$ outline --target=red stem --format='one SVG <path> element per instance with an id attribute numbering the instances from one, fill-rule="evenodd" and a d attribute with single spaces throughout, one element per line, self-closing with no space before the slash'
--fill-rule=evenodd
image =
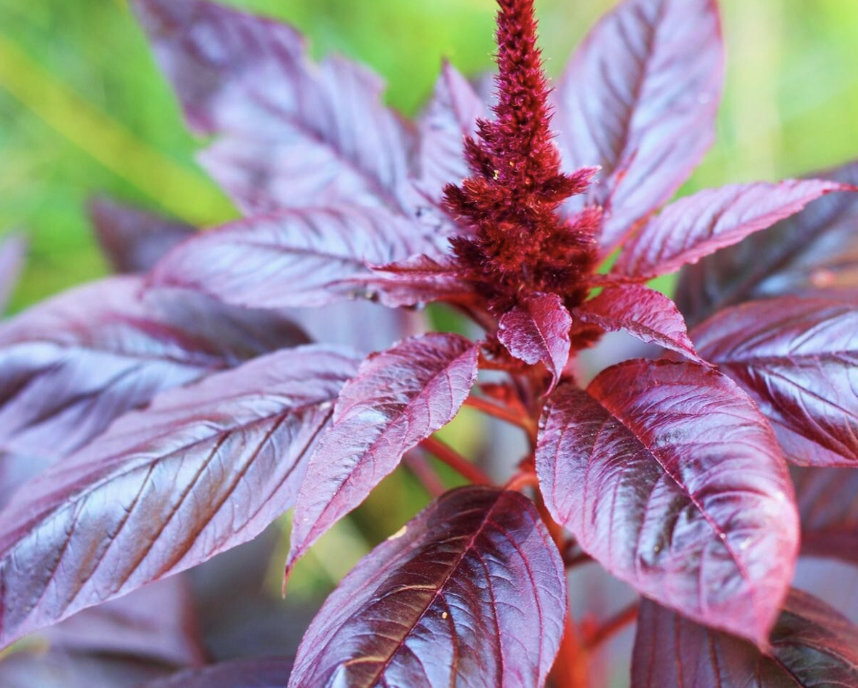
<path id="1" fill-rule="evenodd" d="M 491 485 L 492 482 L 485 473 L 462 456 L 451 447 L 435 437 L 431 437 L 421 441 L 421 447 L 449 466 L 454 470 L 474 484 L 481 485 Z"/>
<path id="2" fill-rule="evenodd" d="M 482 397 L 470 396 L 465 400 L 464 405 L 478 410 L 484 413 L 516 426 L 526 431 L 529 436 L 536 433 L 536 426 L 531 419 L 508 408 L 496 403 L 490 401 Z"/>
<path id="3" fill-rule="evenodd" d="M 431 497 L 436 498 L 446 492 L 446 488 L 442 480 L 433 469 L 424 456 L 419 456 L 413 453 L 408 453 L 404 458 L 404 462 L 406 466 L 421 484 Z"/>
<path id="4" fill-rule="evenodd" d="M 587 650 L 591 651 L 597 648 L 603 643 L 608 640 L 625 627 L 636 620 L 638 615 L 638 602 L 635 602 L 622 610 L 614 616 L 607 620 L 600 626 L 587 638 L 586 645 Z"/>
<path id="5" fill-rule="evenodd" d="M 513 476 L 504 487 L 505 490 L 519 490 L 528 487 L 538 488 L 538 477 L 534 472 L 530 471 L 526 472 L 521 472 Z"/>

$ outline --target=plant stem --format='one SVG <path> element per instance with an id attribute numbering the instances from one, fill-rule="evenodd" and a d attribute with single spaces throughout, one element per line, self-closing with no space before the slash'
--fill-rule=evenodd
<path id="1" fill-rule="evenodd" d="M 538 479 L 535 473 L 531 471 L 523 471 L 513 476 L 504 487 L 505 490 L 519 490 L 526 487 L 538 488 Z"/>
<path id="2" fill-rule="evenodd" d="M 571 614 L 567 611 L 565 630 L 558 654 L 551 672 L 554 683 L 558 688 L 588 688 L 589 680 L 587 669 L 586 654 L 579 641 L 578 633 L 571 619 Z"/>
<path id="3" fill-rule="evenodd" d="M 478 410 L 484 413 L 521 428 L 527 432 L 529 436 L 535 434 L 536 430 L 535 425 L 530 418 L 517 413 L 506 407 L 483 398 L 471 395 L 465 400 L 464 405 Z"/>
<path id="4" fill-rule="evenodd" d="M 481 485 L 491 485 L 492 482 L 485 473 L 462 456 L 451 447 L 435 437 L 431 437 L 421 441 L 421 447 L 430 453 L 474 484 Z"/>
<path id="5" fill-rule="evenodd" d="M 637 619 L 639 604 L 635 602 L 622 610 L 599 626 L 595 631 L 586 641 L 586 647 L 589 652 L 597 648 L 604 642 L 608 640 L 625 627 Z"/>
<path id="6" fill-rule="evenodd" d="M 428 462 L 426 457 L 418 455 L 414 453 L 407 453 L 404 458 L 405 465 L 420 483 L 432 498 L 439 497 L 447 490 L 441 479 Z"/>

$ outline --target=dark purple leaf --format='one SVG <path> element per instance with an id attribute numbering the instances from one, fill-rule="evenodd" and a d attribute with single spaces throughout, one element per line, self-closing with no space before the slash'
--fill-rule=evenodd
<path id="1" fill-rule="evenodd" d="M 782 297 L 777 299 L 754 302 L 722 311 L 694 330 L 691 334 L 701 355 L 739 383 L 754 399 L 775 428 L 787 459 L 798 465 L 841 466 L 858 467 L 858 306 L 829 300 Z"/>
<path id="2" fill-rule="evenodd" d="M 26 239 L 22 235 L 14 234 L 4 238 L 0 244 L 0 315 L 5 311 L 7 303 L 16 285 L 25 260 L 28 246 Z"/>
<path id="3" fill-rule="evenodd" d="M 609 212 L 600 240 L 602 253 L 606 256 L 639 223 L 674 194 L 703 156 L 713 140 L 716 110 L 720 99 L 723 77 L 723 48 L 716 0 L 626 0 L 601 21 L 582 45 L 559 84 L 555 122 L 567 170 L 601 164 L 602 175 L 593 200 L 608 206 Z M 581 209 L 577 204 L 570 211 Z"/>
<path id="4" fill-rule="evenodd" d="M 142 282 L 134 276 L 102 280 L 65 293 L 39 305 L 0 326 L 0 367 L 5 371 L 0 382 L 0 450 L 46 458 L 62 456 L 82 446 L 105 429 L 114 418 L 149 401 L 157 392 L 191 382 L 210 372 L 230 368 L 251 357 L 306 340 L 304 334 L 277 313 L 264 313 L 231 308 L 195 293 L 164 290 L 141 297 Z"/>
<path id="5" fill-rule="evenodd" d="M 297 657 L 289 686 L 347 686 L 357 688 L 376 686 L 459 686 L 463 688 L 543 687 L 559 646 L 567 608 L 565 577 L 560 557 L 534 506 L 522 494 L 472 486 L 447 493 L 361 561 L 332 594 L 308 630 Z"/>
<path id="6" fill-rule="evenodd" d="M 268 524 L 292 506 L 316 440 L 331 418 L 333 403 L 344 381 L 356 372 L 356 361 L 344 353 L 318 347 L 302 347 L 259 358 L 231 371 L 212 375 L 194 386 L 169 391 L 155 398 L 147 410 L 127 414 L 87 447 L 27 485 L 0 516 L 0 645 L 5 645 L 28 632 L 56 622 L 78 611 L 195 565 L 260 533 Z"/>
<path id="7" fill-rule="evenodd" d="M 244 211 L 254 214 L 283 208 L 325 206 L 342 201 L 402 209 L 412 135 L 398 117 L 381 103 L 383 83 L 366 69 L 336 56 L 316 65 L 309 60 L 304 40 L 290 27 L 216 4 L 194 0 L 134 0 L 161 65 L 181 100 L 188 122 L 196 132 L 219 137 L 201 156 L 202 164 Z"/>
<path id="8" fill-rule="evenodd" d="M 816 289 L 841 289 L 858 287 L 858 204 L 858 194 L 832 194 L 815 202 L 799 214 L 781 222 L 765 232 L 752 235 L 739 244 L 720 251 L 684 269 L 677 293 L 679 306 L 691 323 L 698 323 L 722 307 L 760 298 L 777 296 Z M 858 162 L 813 176 L 858 186 Z"/>
<path id="9" fill-rule="evenodd" d="M 269 658 L 255 658 L 227 662 L 200 669 L 186 671 L 164 679 L 145 684 L 144 688 L 284 688 L 289 678 L 292 663 L 285 659 Z"/>
<path id="10" fill-rule="evenodd" d="M 536 294 L 525 299 L 521 304 L 502 316 L 499 322 L 499 331 L 498 338 L 513 356 L 531 365 L 542 362 L 553 377 L 552 388 L 560 378 L 567 363 L 570 352 L 570 331 L 573 321 L 561 298 L 555 294 Z"/>
<path id="11" fill-rule="evenodd" d="M 777 222 L 799 212 L 810 202 L 834 191 L 846 191 L 850 188 L 836 182 L 820 180 L 787 180 L 775 184 L 761 183 L 731 185 L 716 189 L 708 189 L 674 202 L 639 231 L 625 247 L 613 269 L 611 274 L 643 279 L 676 271 L 686 264 L 695 262 L 717 250 L 737 243 L 754 232 L 769 228 Z"/>
<path id="12" fill-rule="evenodd" d="M 654 603 L 646 601 L 642 603 L 634 652 L 632 688 L 710 688 L 714 687 L 795 688 L 832 688 L 858 685 L 858 628 L 832 608 L 806 593 L 792 589 L 771 636 L 771 645 L 766 654 L 747 642 L 697 624 Z"/>
<path id="13" fill-rule="evenodd" d="M 432 201 L 440 202 L 444 187 L 450 183 L 459 183 L 470 175 L 470 170 L 464 156 L 464 137 L 475 134 L 477 118 L 487 116 L 487 108 L 484 102 L 476 93 L 473 86 L 449 63 L 445 61 L 432 98 L 417 127 L 420 139 L 418 156 L 419 170 L 417 185 Z"/>
<path id="14" fill-rule="evenodd" d="M 841 559 L 858 564 L 858 472 L 852 468 L 793 468 L 792 473 L 802 526 L 802 553 L 807 555 Z"/>
<path id="15" fill-rule="evenodd" d="M 95 198 L 90 203 L 89 210 L 97 237 L 105 254 L 116 271 L 122 273 L 141 273 L 150 270 L 162 256 L 179 243 L 195 233 L 195 229 L 191 226 L 125 205 L 108 198 Z"/>
<path id="16" fill-rule="evenodd" d="M 406 221 L 380 209 L 342 206 L 338 208 L 286 210 L 273 215 L 235 222 L 202 234 L 171 251 L 155 268 L 150 281 L 157 286 L 171 286 L 197 290 L 232 304 L 256 308 L 316 307 L 364 295 L 353 280 L 369 274 L 368 264 L 381 265 L 401 260 L 425 248 L 421 243 L 407 240 Z"/>
<path id="17" fill-rule="evenodd" d="M 608 289 L 573 312 L 573 316 L 584 325 L 593 325 L 606 332 L 624 331 L 645 342 L 657 345 L 702 363 L 688 336 L 685 323 L 675 304 L 661 293 L 640 285 L 629 285 L 616 288 Z"/>
<path id="18" fill-rule="evenodd" d="M 433 258 L 422 254 L 401 262 L 373 268 L 371 276 L 355 280 L 355 284 L 365 289 L 368 297 L 375 299 L 391 308 L 418 306 L 438 301 L 466 303 L 474 300 L 475 296 L 472 285 L 462 278 L 460 268 L 448 260 Z"/>
<path id="19" fill-rule="evenodd" d="M 788 473 L 772 430 L 747 396 L 722 374 L 694 363 L 635 360 L 604 370 L 585 391 L 568 385 L 555 392 L 544 414 L 535 462 L 546 504 L 555 520 L 572 531 L 578 544 L 616 576 L 630 583 L 642 593 L 703 623 L 764 643 L 790 582 L 798 547 L 798 520 Z"/>
<path id="20" fill-rule="evenodd" d="M 309 464 L 306 480 L 299 494 L 294 516 L 288 570 L 326 530 L 341 518 L 361 504 L 379 482 L 394 470 L 406 452 L 451 421 L 470 392 L 477 374 L 478 347 L 459 335 L 434 333 L 401 342 L 388 351 L 372 355 L 361 365 L 358 375 L 344 386 L 335 407 L 332 425 L 323 437 Z"/>

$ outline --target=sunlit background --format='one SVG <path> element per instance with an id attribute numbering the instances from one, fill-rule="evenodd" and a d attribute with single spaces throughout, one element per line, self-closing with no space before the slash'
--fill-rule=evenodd
<path id="1" fill-rule="evenodd" d="M 107 267 L 94 245 L 85 210 L 87 198 L 104 192 L 197 224 L 212 225 L 235 216 L 233 207 L 193 162 L 196 143 L 183 127 L 176 101 L 158 70 L 125 0 L 0 0 L 0 234 L 19 228 L 32 242 L 28 267 L 13 299 L 13 311 L 71 285 L 106 274 Z M 725 101 L 720 114 L 718 142 L 684 191 L 731 182 L 799 175 L 858 157 L 858 0 L 722 0 L 729 64 Z M 442 58 L 447 57 L 466 74 L 479 75 L 491 68 L 494 1 L 490 0 L 231 0 L 230 4 L 257 10 L 292 22 L 311 38 L 316 54 L 339 52 L 367 63 L 388 79 L 390 103 L 408 115 L 416 114 L 432 88 Z M 335 534 L 337 557 L 316 556 L 307 566 L 331 585 L 381 533 L 392 532 L 422 505 L 398 472 L 389 480 L 382 499 L 374 498 Z M 559 74 L 576 43 L 613 0 L 538 0 L 544 51 L 551 74 Z M 272 559 L 272 589 L 277 588 L 284 552 Z M 474 419 L 466 417 L 458 442 L 474 431 Z"/>

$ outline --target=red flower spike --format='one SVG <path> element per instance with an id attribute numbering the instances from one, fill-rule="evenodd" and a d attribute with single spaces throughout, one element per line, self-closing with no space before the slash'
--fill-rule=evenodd
<path id="1" fill-rule="evenodd" d="M 556 212 L 562 201 L 585 191 L 599 168 L 584 168 L 568 176 L 560 171 L 560 156 L 549 127 L 551 115 L 547 100 L 549 90 L 536 40 L 536 26 L 532 0 L 499 0 L 498 29 L 498 102 L 494 109 L 496 120 L 478 122 L 478 140 L 467 139 L 465 153 L 473 175 L 459 186 L 451 185 L 444 190 L 447 207 L 460 222 L 462 234 L 452 240 L 460 264 L 476 275 L 493 307 L 502 314 L 520 302 L 520 294 L 539 292 L 559 294 L 569 308 L 580 304 L 588 294 L 582 279 L 595 265 L 595 234 L 601 220 L 601 209 L 590 208 L 570 220 L 561 219 Z"/>

